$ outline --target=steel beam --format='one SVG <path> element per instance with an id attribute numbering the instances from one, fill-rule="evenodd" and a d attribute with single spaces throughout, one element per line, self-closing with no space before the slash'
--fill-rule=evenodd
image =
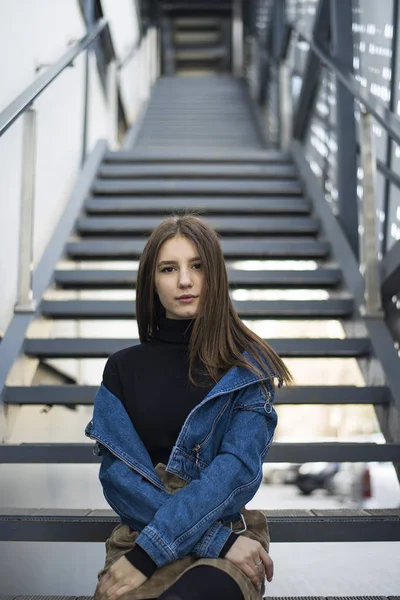
<path id="1" fill-rule="evenodd" d="M 336 130 L 338 150 L 337 155 L 337 180 L 339 217 L 352 249 L 357 258 L 359 254 L 358 211 L 357 194 L 357 162 L 356 139 L 356 129 L 354 111 L 354 98 L 338 79 L 336 85 Z M 338 3 L 333 1 L 330 5 L 331 29 L 331 53 L 341 64 L 348 73 L 353 73 L 353 35 L 352 28 L 353 16 L 352 12 L 353 8 L 351 2 Z"/>
<path id="2" fill-rule="evenodd" d="M 392 296 L 397 295 L 400 291 L 400 240 L 398 240 L 384 256 L 381 265 L 382 293 L 385 299 L 389 300 Z"/>
<path id="3" fill-rule="evenodd" d="M 321 70 L 321 62 L 314 52 L 308 52 L 306 65 L 301 89 L 294 118 L 293 127 L 293 135 L 294 139 L 303 140 L 306 134 L 313 112 L 312 108 L 314 104 L 318 88 Z M 313 28 L 313 39 L 320 42 L 325 47 L 330 37 L 330 0 L 319 0 Z"/>

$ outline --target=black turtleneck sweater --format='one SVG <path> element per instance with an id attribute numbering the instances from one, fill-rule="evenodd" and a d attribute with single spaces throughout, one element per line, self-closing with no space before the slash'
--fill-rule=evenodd
<path id="1" fill-rule="evenodd" d="M 177 320 L 161 317 L 159 330 L 151 341 L 123 349 L 110 356 L 106 364 L 103 375 L 103 381 L 108 390 L 121 400 L 136 430 L 148 451 L 154 466 L 160 462 L 167 464 L 171 452 L 183 424 L 191 410 L 200 403 L 212 388 L 214 383 L 200 364 L 196 365 L 194 374 L 197 385 L 190 384 L 188 376 L 189 366 L 188 351 L 191 333 L 194 323 L 194 319 Z M 158 566 L 139 545 L 135 544 L 134 548 L 124 556 L 149 579 Z M 236 533 L 231 533 L 219 556 L 224 557 L 237 538 Z"/>

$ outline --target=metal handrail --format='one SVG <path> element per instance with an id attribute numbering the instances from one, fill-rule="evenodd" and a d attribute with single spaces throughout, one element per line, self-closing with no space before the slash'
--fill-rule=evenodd
<path id="1" fill-rule="evenodd" d="M 0 136 L 4 134 L 8 129 L 31 105 L 42 92 L 70 65 L 72 61 L 88 47 L 108 26 L 107 20 L 103 18 L 95 24 L 87 34 L 61 57 L 55 64 L 51 66 L 30 85 L 13 101 L 0 113 Z"/>
<path id="2" fill-rule="evenodd" d="M 132 44 L 132 45 L 123 58 L 117 60 L 117 69 L 120 70 L 134 57 L 140 46 L 140 40 Z"/>
<path id="3" fill-rule="evenodd" d="M 292 26 L 292 31 L 298 34 L 300 40 L 306 42 L 319 59 L 338 79 L 342 84 L 358 102 L 362 104 L 396 143 L 400 144 L 400 118 L 389 110 L 383 107 L 373 98 L 369 92 L 360 85 L 352 74 L 344 71 L 339 62 L 335 58 L 331 56 L 318 44 L 296 28 Z"/>

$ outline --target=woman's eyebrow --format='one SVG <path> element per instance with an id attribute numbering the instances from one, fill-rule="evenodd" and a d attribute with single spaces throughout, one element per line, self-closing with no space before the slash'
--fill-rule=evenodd
<path id="1" fill-rule="evenodd" d="M 158 263 L 158 267 L 165 265 L 177 264 L 177 261 L 171 260 L 167 261 L 160 261 L 162 262 Z M 188 262 L 192 262 L 200 260 L 200 257 L 196 256 L 198 257 L 190 258 Z"/>

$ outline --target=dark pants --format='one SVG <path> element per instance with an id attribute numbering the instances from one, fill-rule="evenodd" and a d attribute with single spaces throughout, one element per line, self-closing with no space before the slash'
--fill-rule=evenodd
<path id="1" fill-rule="evenodd" d="M 245 600 L 239 586 L 231 576 L 225 572 L 217 568 L 205 565 L 200 565 L 183 574 L 173 585 L 162 593 L 157 600 L 220 600 L 224 599 L 235 600 Z"/>

